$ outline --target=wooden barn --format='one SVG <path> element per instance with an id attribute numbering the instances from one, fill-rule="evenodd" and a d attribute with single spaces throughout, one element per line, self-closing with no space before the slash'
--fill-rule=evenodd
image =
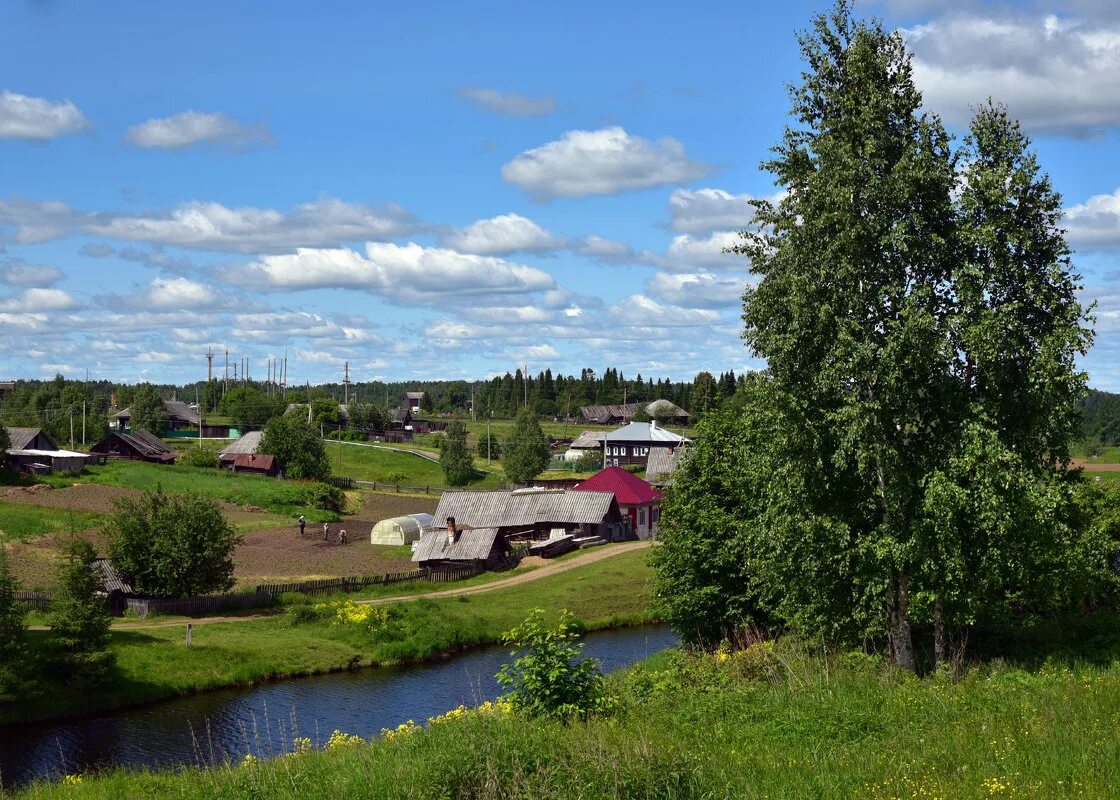
<path id="1" fill-rule="evenodd" d="M 279 466 L 274 455 L 240 453 L 235 456 L 230 467 L 233 472 L 265 475 L 276 477 L 279 473 Z"/>
<path id="2" fill-rule="evenodd" d="M 112 459 L 139 460 L 157 463 L 172 463 L 176 460 L 173 450 L 161 439 L 148 431 L 140 429 L 132 432 L 114 431 L 91 447 L 91 454 L 103 460 Z"/>
<path id="3" fill-rule="evenodd" d="M 668 424 L 687 425 L 690 419 L 689 413 L 669 401 L 661 399 L 648 403 L 636 403 L 586 406 L 581 408 L 582 421 L 589 424 L 612 425 L 629 423 L 640 409 L 649 417 Z"/>
<path id="4" fill-rule="evenodd" d="M 450 491 L 443 494 L 434 517 L 438 521 L 453 518 L 460 524 L 475 528 L 495 528 L 508 537 L 531 541 L 546 539 L 556 531 L 582 536 L 597 536 L 609 541 L 619 541 L 634 538 L 632 530 L 612 493 L 592 491 L 577 492 L 569 489 L 534 488 L 499 491 Z"/>
<path id="5" fill-rule="evenodd" d="M 5 466 L 14 471 L 41 474 L 56 472 L 79 472 L 88 464 L 89 456 L 84 453 L 60 449 L 50 437 L 39 428 L 12 427 L 7 429 L 9 440 L 9 447 L 0 459 L 0 466 Z"/>
<path id="6" fill-rule="evenodd" d="M 412 412 L 417 412 L 421 410 L 424 402 L 425 396 L 425 392 L 406 392 L 404 396 L 404 407 Z"/>
<path id="7" fill-rule="evenodd" d="M 473 528 L 457 526 L 454 520 L 449 520 L 447 528 L 431 528 L 423 533 L 411 560 L 424 568 L 437 568 L 447 566 L 472 566 L 482 569 L 495 569 L 512 562 L 512 554 L 506 538 L 498 529 L 493 527 Z"/>
<path id="8" fill-rule="evenodd" d="M 219 465 L 223 468 L 232 468 L 235 457 L 239 455 L 254 455 L 258 453 L 263 435 L 263 431 L 253 431 L 245 434 L 224 448 L 218 455 Z"/>

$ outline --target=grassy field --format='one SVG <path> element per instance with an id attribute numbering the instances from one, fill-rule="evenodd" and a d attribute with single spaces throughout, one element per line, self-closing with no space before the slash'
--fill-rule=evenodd
<path id="1" fill-rule="evenodd" d="M 424 487 L 441 487 L 447 484 L 441 467 L 434 461 L 403 451 L 400 447 L 389 449 L 344 442 L 341 446 L 336 442 L 328 442 L 326 446 L 333 474 L 360 480 Z M 488 466 L 484 459 L 475 459 L 480 472 L 479 478 L 469 484 L 469 488 L 494 488 L 505 482 L 498 461 Z M 433 455 L 439 456 L 437 451 L 431 451 Z"/>
<path id="2" fill-rule="evenodd" d="M 104 523 L 105 516 L 101 514 L 74 510 L 66 510 L 61 512 L 57 509 L 7 501 L 0 498 L 0 542 L 24 541 L 41 536 L 81 531 L 99 527 Z"/>
<path id="3" fill-rule="evenodd" d="M 292 611 L 262 619 L 196 626 L 192 648 L 183 647 L 183 626 L 113 631 L 111 646 L 118 660 L 111 682 L 97 690 L 77 694 L 60 687 L 48 687 L 43 696 L 1 715 L 0 722 L 108 708 L 222 686 L 244 685 L 270 678 L 335 670 L 364 665 L 415 661 L 469 646 L 493 642 L 535 607 L 544 607 L 554 614 L 566 608 L 590 628 L 642 621 L 649 617 L 651 575 L 644 551 L 630 552 L 518 586 L 495 590 L 484 595 L 419 600 L 393 605 L 393 619 L 387 630 L 375 635 L 347 626 L 334 626 L 322 620 L 294 625 Z M 46 646 L 47 633 L 32 632 L 36 647 Z"/>
<path id="4" fill-rule="evenodd" d="M 176 773 L 115 772 L 72 785 L 36 786 L 18 795 L 24 799 L 148 797 L 313 800 L 339 797 L 504 799 L 619 798 L 831 798 L 851 800 L 1038 798 L 1114 798 L 1120 778 L 1120 744 L 1114 732 L 1120 719 L 1117 616 L 1050 622 L 1045 636 L 1032 636 L 952 680 L 941 675 L 921 680 L 895 671 L 861 652 L 824 654 L 795 641 L 761 644 L 727 656 L 691 656 L 669 650 L 608 681 L 617 707 L 612 715 L 566 725 L 523 718 L 510 712 L 470 713 L 387 740 L 351 744 L 258 763 Z"/>

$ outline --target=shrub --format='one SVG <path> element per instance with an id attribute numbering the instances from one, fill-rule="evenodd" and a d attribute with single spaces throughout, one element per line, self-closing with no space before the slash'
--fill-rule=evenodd
<path id="1" fill-rule="evenodd" d="M 205 468 L 217 468 L 219 465 L 218 455 L 212 450 L 204 448 L 192 448 L 179 456 L 179 463 L 192 467 Z"/>
<path id="2" fill-rule="evenodd" d="M 345 493 L 338 487 L 328 483 L 315 482 L 306 484 L 302 492 L 304 503 L 318 509 L 341 513 L 345 508 Z"/>
<path id="3" fill-rule="evenodd" d="M 380 473 L 375 479 L 380 482 L 398 484 L 407 482 L 409 477 L 406 473 L 400 472 L 388 472 L 386 473 Z"/>
<path id="4" fill-rule="evenodd" d="M 603 456 L 601 451 L 588 451 L 580 456 L 576 463 L 579 471 L 588 472 L 595 472 L 602 468 Z"/>
<path id="5" fill-rule="evenodd" d="M 503 635 L 503 642 L 515 648 L 511 655 L 520 655 L 512 665 L 504 663 L 497 675 L 498 684 L 509 691 L 506 697 L 515 709 L 533 717 L 544 716 L 566 721 L 575 718 L 583 718 L 606 709 L 608 700 L 598 662 L 594 659 L 580 658 L 584 645 L 578 642 L 576 624 L 570 612 L 564 611 L 556 628 L 546 626 L 543 609 L 536 609 L 520 625 Z"/>

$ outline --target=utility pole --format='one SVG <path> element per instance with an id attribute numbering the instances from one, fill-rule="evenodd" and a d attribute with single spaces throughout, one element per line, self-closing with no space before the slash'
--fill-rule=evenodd
<path id="1" fill-rule="evenodd" d="M 344 364 L 344 404 L 348 404 L 349 375 L 348 366 L 348 360 Z"/>
<path id="2" fill-rule="evenodd" d="M 228 348 L 225 351 L 225 371 L 223 391 L 223 398 L 227 392 L 228 394 L 229 380 L 229 353 Z"/>
<path id="3" fill-rule="evenodd" d="M 69 413 L 70 431 L 70 447 L 72 451 L 75 445 L 74 440 L 74 419 L 73 407 L 71 404 Z"/>
<path id="4" fill-rule="evenodd" d="M 476 420 L 475 405 L 475 381 L 472 381 L 471 408 L 471 416 L 472 422 Z"/>
<path id="5" fill-rule="evenodd" d="M 86 400 L 83 400 L 82 427 L 82 444 L 84 448 L 86 444 L 86 408 L 87 404 Z M 88 377 L 87 380 L 88 383 Z"/>
<path id="6" fill-rule="evenodd" d="M 212 378 L 212 363 L 214 356 L 212 351 L 212 347 L 208 347 L 208 351 L 206 355 L 207 360 L 208 364 L 208 375 L 207 379 L 208 385 Z"/>
<path id="7" fill-rule="evenodd" d="M 339 452 L 339 472 L 341 477 L 342 467 L 343 450 L 342 443 L 342 425 L 340 420 L 338 428 Z"/>
<path id="8" fill-rule="evenodd" d="M 523 378 L 524 396 L 524 402 L 523 404 L 526 408 L 528 405 L 528 372 L 527 363 L 524 366 Z"/>
<path id="9" fill-rule="evenodd" d="M 493 414 L 491 410 L 487 419 L 487 461 L 489 465 L 491 458 L 491 436 L 490 429 L 491 421 Z"/>
<path id="10" fill-rule="evenodd" d="M 202 448 L 203 430 L 203 409 L 199 401 L 199 389 L 196 384 L 196 405 L 198 410 L 199 422 L 199 430 L 198 445 L 200 449 Z"/>

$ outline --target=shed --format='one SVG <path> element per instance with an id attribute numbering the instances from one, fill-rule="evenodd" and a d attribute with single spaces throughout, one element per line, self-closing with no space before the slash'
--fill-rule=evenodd
<path id="1" fill-rule="evenodd" d="M 611 542 L 633 537 L 632 533 L 612 493 L 592 491 L 577 492 L 564 489 L 547 489 L 535 487 L 508 491 L 456 491 L 443 493 L 435 515 L 437 521 L 452 518 L 465 525 L 475 527 L 494 527 L 509 535 L 535 539 L 548 537 L 555 528 L 563 528 L 565 532 L 599 536 Z"/>
<path id="2" fill-rule="evenodd" d="M 434 528 L 425 531 L 411 559 L 422 567 L 435 567 L 443 565 L 474 565 L 479 567 L 494 568 L 499 566 L 507 559 L 509 547 L 505 538 L 496 527 L 456 529 L 453 533 L 450 529 Z"/>
<path id="3" fill-rule="evenodd" d="M 218 455 L 220 465 L 228 468 L 232 466 L 235 457 L 240 454 L 248 454 L 252 455 L 258 453 L 263 433 L 262 431 L 253 431 L 245 434 L 224 448 Z"/>
<path id="4" fill-rule="evenodd" d="M 273 476 L 278 475 L 279 469 L 275 456 L 247 453 L 235 454 L 231 467 L 232 471 L 242 473 L 249 473 Z"/>
<path id="5" fill-rule="evenodd" d="M 382 520 L 374 525 L 371 531 L 370 544 L 398 546 L 411 544 L 420 540 L 422 531 L 433 526 L 434 518 L 428 514 L 413 514 Z"/>
<path id="6" fill-rule="evenodd" d="M 41 428 L 27 427 L 7 427 L 7 431 L 9 439 L 9 450 L 58 450 L 57 444 Z"/>
<path id="7" fill-rule="evenodd" d="M 174 463 L 176 454 L 159 438 L 147 430 L 139 429 L 131 432 L 114 431 L 91 447 L 91 454 L 107 459 L 140 460 L 161 463 Z"/>

